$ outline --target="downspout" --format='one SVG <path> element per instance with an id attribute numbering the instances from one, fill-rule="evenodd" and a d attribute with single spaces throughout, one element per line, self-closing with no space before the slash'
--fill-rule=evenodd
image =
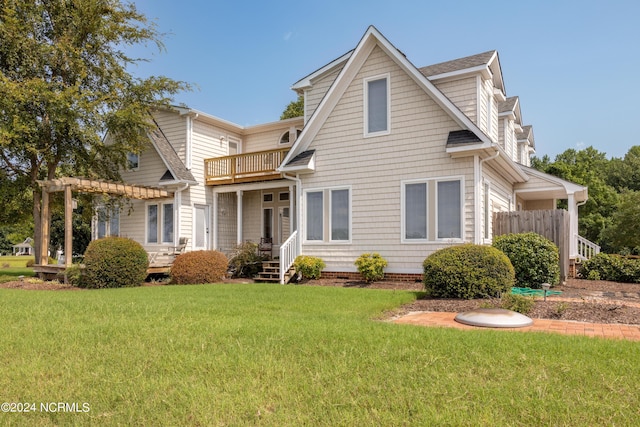
<path id="1" fill-rule="evenodd" d="M 475 236 L 474 236 L 476 244 L 482 244 L 482 230 L 481 217 L 480 200 L 482 200 L 481 192 L 483 187 L 481 184 L 482 174 L 482 166 L 485 161 L 492 160 L 500 156 L 500 150 L 496 148 L 496 144 L 492 144 L 492 148 L 496 149 L 496 152 L 492 155 L 483 159 L 479 159 L 476 170 L 476 180 L 475 184 L 476 188 L 476 195 L 475 218 L 475 229 L 474 227 Z"/>

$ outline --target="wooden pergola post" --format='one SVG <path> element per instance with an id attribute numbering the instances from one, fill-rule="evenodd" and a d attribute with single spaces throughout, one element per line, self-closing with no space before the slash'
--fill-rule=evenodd
<path id="1" fill-rule="evenodd" d="M 64 190 L 65 218 L 65 236 L 64 240 L 65 244 L 64 248 L 65 260 L 65 267 L 68 267 L 72 265 L 72 247 L 73 237 L 72 229 L 73 221 L 73 203 L 71 185 L 66 185 Z"/>
<path id="2" fill-rule="evenodd" d="M 48 265 L 48 250 L 50 234 L 50 229 L 49 220 L 50 216 L 49 211 L 49 192 L 47 188 L 43 186 L 42 190 L 41 211 L 41 227 L 40 258 L 40 265 Z"/>

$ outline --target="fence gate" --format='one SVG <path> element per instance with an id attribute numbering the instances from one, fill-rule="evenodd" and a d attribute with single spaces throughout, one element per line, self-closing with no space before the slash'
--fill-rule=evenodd
<path id="1" fill-rule="evenodd" d="M 570 246 L 570 233 L 569 214 L 566 210 L 557 209 L 553 210 L 539 210 L 504 212 L 498 212 L 494 213 L 493 222 L 493 231 L 495 236 L 512 233 L 519 233 L 534 232 L 539 234 L 555 243 L 558 247 L 559 251 L 560 271 L 560 278 L 561 282 L 566 280 L 569 270 Z"/>

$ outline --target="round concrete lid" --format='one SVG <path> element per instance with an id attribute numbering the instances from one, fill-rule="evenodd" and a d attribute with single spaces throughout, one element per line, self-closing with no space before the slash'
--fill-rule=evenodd
<path id="1" fill-rule="evenodd" d="M 530 326 L 533 324 L 533 320 L 525 315 L 509 310 L 497 308 L 481 308 L 470 311 L 457 314 L 454 321 L 468 325 L 474 326 L 498 328 L 514 328 Z"/>

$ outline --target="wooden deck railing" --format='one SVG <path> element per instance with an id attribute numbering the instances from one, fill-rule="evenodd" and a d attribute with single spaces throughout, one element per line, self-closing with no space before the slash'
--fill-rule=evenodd
<path id="1" fill-rule="evenodd" d="M 207 185 L 215 185 L 276 179 L 281 176 L 276 171 L 290 148 L 272 150 L 248 153 L 222 157 L 205 159 L 205 177 Z"/>

